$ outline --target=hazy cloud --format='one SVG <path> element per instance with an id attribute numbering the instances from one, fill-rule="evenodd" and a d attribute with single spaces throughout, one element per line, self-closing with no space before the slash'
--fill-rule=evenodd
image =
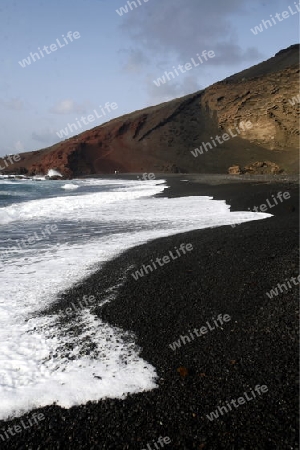
<path id="1" fill-rule="evenodd" d="M 86 105 L 81 105 L 75 102 L 74 100 L 70 99 L 66 99 L 57 103 L 49 109 L 49 112 L 53 114 L 73 114 L 71 113 L 78 114 L 82 114 L 86 113 Z"/>
<path id="2" fill-rule="evenodd" d="M 25 151 L 24 150 L 24 145 L 21 141 L 17 141 L 16 143 L 15 141 L 14 148 L 15 150 L 19 152 Z"/>
<path id="3" fill-rule="evenodd" d="M 144 51 L 140 49 L 131 49 L 133 48 L 126 50 L 122 50 L 118 53 L 123 53 L 121 54 L 125 56 L 125 62 L 123 62 L 123 70 L 130 73 L 140 73 L 150 61 L 148 57 L 146 56 Z"/>
<path id="4" fill-rule="evenodd" d="M 146 82 L 148 95 L 151 100 L 151 104 L 156 104 L 189 94 L 193 93 L 204 88 L 199 83 L 197 76 L 193 75 L 189 75 L 184 77 L 183 79 L 176 82 L 172 81 L 157 87 L 153 82 L 154 77 L 151 75 L 147 75 Z"/>
<path id="5" fill-rule="evenodd" d="M 54 130 L 49 128 L 44 128 L 46 129 L 41 130 L 38 132 L 32 132 L 31 138 L 36 141 L 40 142 L 44 144 L 52 144 L 58 141 L 57 135 L 56 135 Z"/>
<path id="6" fill-rule="evenodd" d="M 17 98 L 11 98 L 13 99 L 6 100 L 0 99 L 0 106 L 4 107 L 3 108 L 15 111 L 21 111 L 25 109 L 25 105 L 23 101 L 21 99 Z"/>

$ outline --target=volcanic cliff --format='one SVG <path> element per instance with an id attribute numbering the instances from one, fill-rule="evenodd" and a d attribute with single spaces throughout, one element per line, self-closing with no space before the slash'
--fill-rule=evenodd
<path id="1" fill-rule="evenodd" d="M 279 52 L 272 58 L 193 94 L 125 115 L 45 149 L 21 154 L 21 161 L 14 164 L 13 170 L 33 174 L 46 174 L 50 168 L 56 169 L 67 177 L 112 173 L 116 170 L 122 173 L 129 172 L 178 172 L 225 173 L 231 165 L 247 166 L 259 161 L 271 161 L 288 173 L 298 173 L 299 123 L 299 103 L 291 100 L 299 95 L 299 45 L 294 45 Z M 213 139 L 214 137 L 239 128 L 240 134 L 204 152 L 196 157 L 190 152 Z M 252 124 L 251 128 L 242 127 L 244 123 Z"/>

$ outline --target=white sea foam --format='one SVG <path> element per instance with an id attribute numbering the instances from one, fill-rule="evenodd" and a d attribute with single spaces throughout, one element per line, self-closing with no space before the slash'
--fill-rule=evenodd
<path id="1" fill-rule="evenodd" d="M 68 190 L 74 190 L 79 188 L 79 186 L 73 183 L 68 183 L 70 184 L 66 184 L 60 187 L 63 189 Z"/>
<path id="2" fill-rule="evenodd" d="M 1 208 L 0 229 L 20 224 L 44 227 L 50 221 L 58 226 L 56 238 L 65 236 L 66 230 L 63 226 L 66 219 L 74 225 L 70 232 L 70 243 L 43 242 L 9 258 L 5 263 L 0 263 L 0 281 L 1 285 L 0 310 L 0 419 L 55 402 L 63 407 L 67 407 L 106 397 L 123 397 L 127 394 L 155 388 L 156 369 L 140 358 L 134 343 L 134 336 L 124 339 L 124 331 L 112 327 L 104 323 L 93 314 L 93 308 L 85 308 L 79 311 L 75 319 L 66 324 L 62 329 L 58 326 L 58 316 L 35 316 L 38 312 L 52 303 L 58 294 L 93 272 L 103 263 L 130 248 L 156 238 L 198 229 L 238 223 L 270 217 L 270 214 L 247 212 L 230 213 L 230 207 L 223 201 L 214 201 L 209 197 L 155 198 L 152 196 L 165 188 L 161 181 L 147 181 L 143 182 L 110 180 L 75 180 L 79 186 L 109 185 L 114 191 L 34 200 Z M 80 226 L 89 222 L 94 233 L 82 241 Z M 101 229 L 114 230 L 104 236 L 96 232 Z M 90 351 L 86 352 L 86 337 L 90 341 Z"/>
<path id="3" fill-rule="evenodd" d="M 57 176 L 62 177 L 62 174 L 58 171 L 53 169 L 49 169 L 51 170 L 48 170 L 47 176 L 52 177 Z"/>

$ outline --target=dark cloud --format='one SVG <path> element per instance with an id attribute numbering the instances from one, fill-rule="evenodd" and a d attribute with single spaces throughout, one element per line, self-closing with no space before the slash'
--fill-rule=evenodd
<path id="1" fill-rule="evenodd" d="M 239 45 L 236 27 L 239 20 L 247 15 L 249 8 L 261 7 L 261 0 L 252 0 L 250 5 L 247 0 L 211 0 L 207 2 L 196 0 L 148 0 L 145 4 L 141 1 L 142 5 L 123 16 L 121 26 L 122 32 L 131 38 L 132 46 L 123 52 L 125 59 L 122 63 L 125 70 L 134 73 L 144 73 L 141 82 L 146 82 L 148 93 L 152 102 L 163 101 L 199 90 L 204 73 L 208 75 L 213 66 L 232 66 L 232 73 L 242 62 L 251 65 L 264 57 L 254 45 L 244 49 Z M 208 60 L 201 68 L 181 77 L 158 88 L 153 84 L 153 80 L 160 76 L 166 71 L 172 70 L 172 67 L 187 63 L 199 53 L 201 54 L 203 50 L 214 51 L 215 57 Z"/>
<path id="2" fill-rule="evenodd" d="M 143 48 L 145 53 L 150 52 L 168 55 L 172 54 L 178 58 L 188 59 L 201 50 L 217 50 L 221 45 L 223 52 L 223 60 L 226 61 L 226 56 L 230 56 L 233 43 L 236 39 L 234 21 L 247 13 L 248 2 L 240 0 L 211 0 L 207 2 L 199 2 L 199 0 L 149 0 L 149 2 L 129 13 L 125 16 L 121 27 L 132 39 L 135 43 L 137 48 Z M 247 50 L 243 51 L 235 51 L 236 63 L 241 62 L 249 57 Z M 259 0 L 252 0 L 252 7 L 254 3 L 260 4 Z"/>

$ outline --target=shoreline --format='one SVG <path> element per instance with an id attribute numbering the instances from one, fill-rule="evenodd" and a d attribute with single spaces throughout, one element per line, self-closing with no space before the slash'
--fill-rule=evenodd
<path id="1" fill-rule="evenodd" d="M 54 448 L 87 449 L 100 448 L 141 449 L 161 436 L 170 436 L 172 449 L 254 449 L 297 449 L 297 430 L 291 419 L 296 417 L 297 399 L 297 355 L 296 327 L 297 289 L 292 289 L 272 300 L 265 293 L 291 275 L 297 276 L 298 214 L 298 189 L 294 182 L 287 180 L 243 183 L 237 182 L 217 185 L 216 177 L 208 184 L 203 183 L 203 177 L 197 175 L 189 182 L 179 182 L 179 178 L 186 179 L 188 175 L 180 174 L 175 177 L 162 176 L 170 187 L 158 196 L 178 196 L 205 195 L 224 200 L 231 205 L 231 210 L 245 210 L 259 204 L 278 192 L 288 190 L 292 197 L 269 211 L 275 216 L 269 219 L 244 223 L 233 228 L 229 226 L 209 228 L 157 239 L 129 250 L 104 265 L 102 269 L 64 295 L 64 303 L 69 303 L 83 292 L 92 295 L 99 291 L 99 283 L 104 293 L 105 287 L 114 286 L 130 265 L 140 266 L 184 243 L 193 245 L 194 251 L 136 281 L 129 275 L 114 301 L 97 308 L 97 315 L 107 322 L 134 333 L 138 344 L 142 349 L 140 356 L 156 368 L 158 375 L 158 389 L 128 396 L 125 400 L 109 399 L 65 410 L 53 405 L 35 411 L 44 414 L 45 420 L 36 428 L 2 443 L 3 448 L 17 448 L 24 440 L 31 448 L 50 449 Z M 205 417 L 228 400 L 238 397 L 257 385 L 268 385 L 268 392 L 262 397 L 211 422 Z M 188 332 L 219 315 L 230 315 L 232 319 L 223 330 L 217 329 L 193 340 Z M 168 347 L 182 336 L 187 336 L 192 340 L 174 351 Z M 8 422 L 0 422 L 0 428 L 19 423 L 20 417 Z"/>

